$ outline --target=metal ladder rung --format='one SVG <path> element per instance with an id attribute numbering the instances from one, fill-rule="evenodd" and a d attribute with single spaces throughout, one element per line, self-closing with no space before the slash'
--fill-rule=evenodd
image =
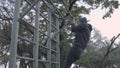
<path id="1" fill-rule="evenodd" d="M 34 59 L 32 58 L 20 56 L 17 56 L 18 60 L 19 59 L 31 60 L 34 61 Z"/>
<path id="2" fill-rule="evenodd" d="M 25 21 L 21 19 L 17 20 L 22 24 L 24 25 L 25 24 L 35 29 L 37 28 L 35 27 L 29 23 L 28 23 Z"/>
<path id="3" fill-rule="evenodd" d="M 43 15 L 44 14 L 40 12 L 40 14 L 45 20 L 49 22 L 49 20 Z"/>
<path id="4" fill-rule="evenodd" d="M 50 49 L 48 47 L 41 45 L 39 46 L 42 47 L 46 49 Z"/>
<path id="5" fill-rule="evenodd" d="M 50 61 L 52 62 L 50 63 L 59 64 L 59 62 Z"/>
<path id="6" fill-rule="evenodd" d="M 59 52 L 53 49 L 50 50 L 53 52 L 57 53 Z"/>
<path id="7" fill-rule="evenodd" d="M 43 32 L 39 30 L 39 32 L 40 32 L 46 36 L 48 37 L 48 35 Z"/>
<path id="8" fill-rule="evenodd" d="M 59 11 L 59 9 L 55 6 L 51 0 L 50 1 L 50 2 L 52 5 L 56 10 L 62 18 L 64 18 L 63 14 Z M 46 2 L 43 0 L 48 7 L 50 6 L 47 4 L 49 2 Z M 50 8 L 51 10 L 53 9 L 51 8 Z"/>
<path id="9" fill-rule="evenodd" d="M 33 44 L 37 44 L 33 42 L 32 41 L 21 36 L 18 36 L 18 38 L 22 39 Z"/>
<path id="10" fill-rule="evenodd" d="M 58 28 L 56 26 L 51 23 L 51 24 L 57 31 Z"/>
<path id="11" fill-rule="evenodd" d="M 24 0 L 28 3 L 28 5 L 32 6 L 32 5 L 28 0 Z M 37 11 L 37 9 L 33 7 L 34 10 Z"/>
<path id="12" fill-rule="evenodd" d="M 58 41 L 54 39 L 51 39 L 53 42 L 58 43 Z"/>
<path id="13" fill-rule="evenodd" d="M 42 47 L 48 50 L 50 50 L 48 47 L 40 45 L 42 46 L 39 47 Z M 59 52 L 53 49 L 51 49 L 52 52 L 59 53 Z"/>
<path id="14" fill-rule="evenodd" d="M 40 60 L 37 61 L 42 62 L 49 63 L 49 61 L 43 60 L 38 59 Z"/>
<path id="15" fill-rule="evenodd" d="M 34 9 L 34 6 L 40 1 L 38 0 L 32 4 L 21 16 L 20 19 L 22 19 L 33 7 Z M 35 9 L 35 11 L 36 11 L 36 10 Z"/>

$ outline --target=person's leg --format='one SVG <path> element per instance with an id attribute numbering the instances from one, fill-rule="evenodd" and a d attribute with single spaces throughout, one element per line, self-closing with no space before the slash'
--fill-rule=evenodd
<path id="1" fill-rule="evenodd" d="M 75 46 L 73 48 L 72 46 L 68 54 L 67 58 L 65 62 L 64 68 L 70 68 L 71 64 L 73 63 L 80 58 L 81 53 L 81 49 L 79 47 Z"/>
<path id="2" fill-rule="evenodd" d="M 75 61 L 73 57 L 74 52 L 74 48 L 72 46 L 67 56 L 64 66 L 64 68 L 70 68 L 71 64 Z"/>

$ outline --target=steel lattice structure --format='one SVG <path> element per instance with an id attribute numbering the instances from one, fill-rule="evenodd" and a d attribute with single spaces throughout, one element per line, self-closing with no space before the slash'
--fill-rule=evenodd
<path id="1" fill-rule="evenodd" d="M 58 9 L 59 7 L 55 5 L 52 1 L 53 0 L 49 0 L 49 2 L 46 0 L 36 0 L 32 2 L 28 1 L 30 0 L 25 0 L 22 2 L 23 0 L 15 0 L 14 10 L 13 23 L 12 27 L 11 38 L 10 53 L 9 68 L 16 68 L 16 65 L 20 63 L 17 61 L 21 59 L 23 60 L 30 61 L 32 64 L 32 68 L 43 68 L 39 65 L 44 64 L 44 65 L 45 68 L 60 68 L 60 54 L 59 43 L 60 45 L 59 36 L 59 31 L 60 33 L 59 25 L 62 19 L 64 18 L 61 11 Z M 31 52 L 32 56 L 30 57 L 26 56 L 28 55 L 26 54 L 23 56 L 21 56 L 17 54 L 18 42 L 20 40 L 22 40 L 28 44 L 30 44 L 32 45 L 31 48 L 32 51 Z M 23 26 L 27 27 L 27 29 L 24 33 L 28 32 L 33 31 L 33 34 L 30 34 L 30 36 L 26 36 L 31 38 L 27 38 L 23 36 L 19 33 L 21 29 Z M 72 16 L 68 9 L 67 8 L 66 4 L 65 4 L 64 0 L 62 0 L 63 6 L 65 6 L 66 10 L 66 14 L 67 13 Z M 27 9 L 22 8 L 21 5 L 25 5 L 23 4 L 27 4 Z M 44 9 L 43 7 L 44 5 Z M 22 23 L 22 27 L 21 25 Z M 29 68 L 29 64 L 28 67 Z M 31 17 L 28 17 L 29 16 Z"/>

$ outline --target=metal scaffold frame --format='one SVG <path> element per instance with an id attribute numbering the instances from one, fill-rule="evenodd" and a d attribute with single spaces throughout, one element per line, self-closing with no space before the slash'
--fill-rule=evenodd
<path id="1" fill-rule="evenodd" d="M 21 4 L 22 0 L 15 0 L 14 12 L 12 29 L 11 36 L 10 52 L 9 61 L 9 68 L 18 68 L 16 67 L 17 63 L 19 65 L 18 61 L 22 59 L 23 60 L 27 60 L 32 62 L 32 68 L 40 68 L 40 63 L 45 64 L 45 68 L 60 68 L 60 51 L 59 44 L 60 46 L 59 33 L 60 31 L 59 26 L 61 18 L 65 19 L 64 18 L 63 15 L 58 8 L 54 5 L 52 1 L 50 0 L 50 3 L 49 3 L 45 0 L 36 0 L 32 3 L 31 3 L 27 0 L 23 0 L 30 6 L 24 11 L 22 11 L 21 8 Z M 18 44 L 18 40 L 22 40 L 21 39 L 27 42 L 32 44 L 32 47 L 31 47 L 33 51 L 32 52 L 32 57 L 22 56 L 18 55 L 17 52 Z M 28 39 L 19 35 L 19 32 L 21 28 L 20 24 L 22 24 L 28 26 L 33 29 L 33 35 L 30 36 L 33 36 L 33 39 Z M 30 23 L 25 20 L 25 16 L 30 13 L 31 10 L 34 11 L 34 15 L 32 23 Z M 38 56 L 41 56 L 41 50 L 45 50 L 46 59 L 42 59 Z M 63 0 L 63 5 L 64 5 L 66 9 L 66 13 L 69 13 L 70 16 L 71 14 L 67 8 L 65 3 Z M 41 11 L 44 9 L 42 8 L 41 7 L 41 3 L 46 5 L 47 8 L 43 8 L 47 11 Z M 46 30 L 45 32 L 43 29 L 44 27 Z M 42 41 L 40 40 L 43 39 Z M 44 44 L 43 42 L 44 40 Z M 46 45 L 45 43 L 46 41 Z M 48 15 L 45 15 L 46 14 Z"/>

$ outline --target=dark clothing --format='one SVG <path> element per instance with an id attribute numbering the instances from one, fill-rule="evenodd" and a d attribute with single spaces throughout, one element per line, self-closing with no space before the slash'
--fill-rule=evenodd
<path id="1" fill-rule="evenodd" d="M 71 48 L 67 56 L 66 62 L 65 63 L 64 68 L 70 68 L 71 64 L 80 58 L 80 54 L 84 51 L 82 49 L 76 46 L 75 46 L 71 47 Z"/>
<path id="2" fill-rule="evenodd" d="M 90 37 L 91 29 L 92 31 L 92 26 L 90 24 L 84 23 L 86 24 L 80 24 L 76 26 L 75 24 L 72 24 L 71 29 L 71 31 L 75 33 L 75 38 L 74 42 L 73 47 L 72 46 L 69 52 L 65 63 L 64 68 L 70 68 L 71 64 L 75 62 L 75 61 L 79 59 L 81 54 L 86 47 Z"/>
<path id="3" fill-rule="evenodd" d="M 89 25 L 91 24 L 80 24 L 76 26 L 75 24 L 72 24 L 71 31 L 74 32 L 75 32 L 75 37 L 74 44 L 73 45 L 77 46 L 83 49 L 85 48 L 89 40 L 91 31 L 92 30 L 92 26 Z"/>

